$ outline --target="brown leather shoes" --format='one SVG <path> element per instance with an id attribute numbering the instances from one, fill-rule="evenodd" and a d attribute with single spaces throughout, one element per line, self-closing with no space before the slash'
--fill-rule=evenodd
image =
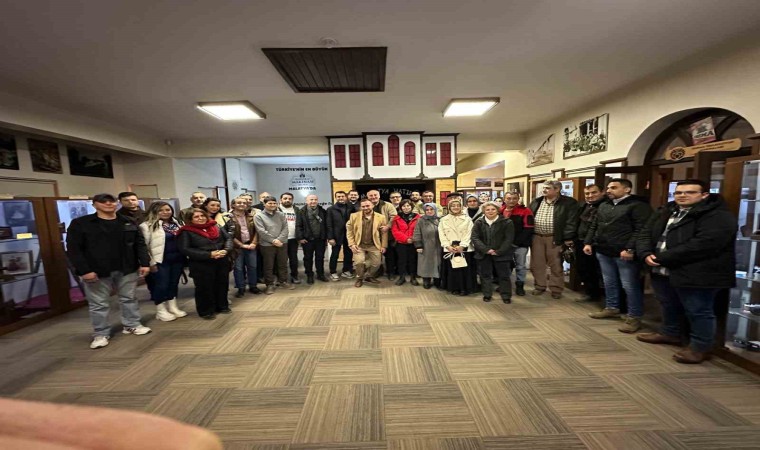
<path id="1" fill-rule="evenodd" d="M 699 364 L 704 361 L 711 359 L 712 355 L 708 352 L 696 352 L 689 348 L 687 348 L 673 355 L 673 358 L 676 362 L 686 364 Z"/>
<path id="2" fill-rule="evenodd" d="M 354 286 L 358 288 L 362 287 L 363 285 L 363 280 L 360 278 L 358 278 L 355 282 Z"/>
<path id="3" fill-rule="evenodd" d="M 681 338 L 673 336 L 669 336 L 654 332 L 651 333 L 642 333 L 637 335 L 636 337 L 639 341 L 652 344 L 661 344 L 674 345 L 681 346 Z"/>
<path id="4" fill-rule="evenodd" d="M 366 282 L 375 284 L 379 284 L 380 282 L 377 278 L 373 277 L 367 277 L 365 280 Z"/>

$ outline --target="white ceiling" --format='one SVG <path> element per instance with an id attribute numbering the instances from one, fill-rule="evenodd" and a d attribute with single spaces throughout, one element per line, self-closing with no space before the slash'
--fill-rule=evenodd
<path id="1" fill-rule="evenodd" d="M 524 132 L 685 58 L 700 58 L 700 52 L 743 34 L 751 37 L 760 22 L 760 0 L 564 0 L 397 0 L 375 1 L 341 0 L 193 0 L 4 0 L 0 43 L 0 89 L 171 139 L 237 139 L 351 134 L 364 131 L 416 130 L 481 134 Z M 382 93 L 294 94 L 261 52 L 262 47 L 316 46 L 324 36 L 334 37 L 344 46 L 388 46 L 386 91 Z M 247 99 L 267 113 L 268 120 L 242 123 L 221 123 L 194 108 L 194 102 Z M 442 118 L 440 114 L 450 97 L 499 96 L 503 102 L 483 118 Z"/>

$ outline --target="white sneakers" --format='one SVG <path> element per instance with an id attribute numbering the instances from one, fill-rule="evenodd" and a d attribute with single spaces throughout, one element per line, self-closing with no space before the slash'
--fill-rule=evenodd
<path id="1" fill-rule="evenodd" d="M 90 345 L 91 350 L 92 349 L 96 349 L 104 347 L 108 345 L 109 343 L 109 337 L 107 336 L 95 336 L 93 340 Z"/>
<path id="2" fill-rule="evenodd" d="M 341 274 L 341 277 L 348 279 L 353 279 L 354 277 L 354 275 L 350 272 L 346 271 Z"/>
<path id="3" fill-rule="evenodd" d="M 337 273 L 333 273 L 330 275 L 330 279 L 333 281 L 339 281 L 340 279 L 339 275 Z"/>
<path id="4" fill-rule="evenodd" d="M 124 327 L 122 333 L 125 334 L 144 335 L 150 333 L 152 330 L 148 327 L 141 325 L 139 325 L 135 327 Z"/>

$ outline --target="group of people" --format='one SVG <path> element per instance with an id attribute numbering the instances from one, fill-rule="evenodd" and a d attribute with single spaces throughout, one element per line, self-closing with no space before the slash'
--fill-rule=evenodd
<path id="1" fill-rule="evenodd" d="M 529 254 L 534 283 L 531 294 L 538 297 L 548 291 L 555 300 L 561 298 L 564 287 L 563 255 L 571 254 L 587 294 L 578 301 L 601 301 L 604 292 L 604 309 L 590 314 L 594 319 L 619 318 L 624 305 L 628 307 L 620 332 L 633 333 L 640 330 L 643 313 L 642 267 L 652 268 L 652 286 L 663 310 L 664 322 L 661 332 L 638 334 L 638 340 L 658 344 L 680 343 L 682 318 L 689 321 L 691 346 L 673 356 L 679 362 L 695 363 L 708 358 L 716 326 L 711 304 L 718 290 L 733 286 L 733 242 L 736 222 L 721 199 L 700 180 L 679 181 L 674 200 L 654 213 L 647 200 L 632 194 L 629 179 L 613 179 L 603 188 L 593 183 L 584 187 L 585 203 L 562 194 L 559 181 L 547 181 L 541 195 L 525 206 L 517 192 L 506 193 L 503 203 L 457 193 L 448 195 L 445 213 L 432 191 L 414 192 L 405 200 L 399 192 L 390 192 L 389 201 L 382 200 L 378 190 L 371 190 L 361 199 L 358 191 L 337 191 L 332 206 L 323 209 L 316 195 L 307 195 L 304 207 L 295 208 L 293 194 L 285 192 L 278 199 L 264 191 L 255 205 L 249 193 L 231 200 L 231 211 L 223 212 L 221 200 L 196 192 L 191 195 L 192 205 L 176 214 L 171 204 L 158 200 L 144 212 L 135 193 L 99 194 L 92 197 L 96 213 L 73 220 L 67 234 L 67 253 L 88 299 L 95 334 L 91 348 L 107 346 L 111 330 L 107 320 L 110 291 L 115 288 L 121 304 L 123 333 L 140 335 L 151 331 L 141 324 L 135 293 L 138 278 L 144 276 L 160 321 L 171 321 L 188 315 L 177 306 L 178 285 L 186 266 L 194 283 L 197 315 L 208 320 L 231 311 L 228 296 L 230 270 L 234 273 L 235 297 L 245 297 L 246 289 L 253 294 L 273 294 L 276 288 L 290 290 L 300 283 L 297 254 L 301 247 L 307 284 L 354 279 L 354 287 L 378 283 L 383 273 L 398 286 L 406 283 L 426 289 L 437 288 L 463 297 L 480 291 L 484 302 L 490 302 L 497 291 L 504 303 L 510 303 L 513 291 L 510 272 L 515 271 L 514 294 L 524 296 Z M 327 273 L 324 261 L 328 246 L 331 250 Z"/>

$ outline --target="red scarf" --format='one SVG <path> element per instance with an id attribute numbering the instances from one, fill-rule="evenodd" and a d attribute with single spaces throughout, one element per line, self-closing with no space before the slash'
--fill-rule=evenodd
<path id="1" fill-rule="evenodd" d="M 196 224 L 190 223 L 183 226 L 180 230 L 180 232 L 186 231 L 191 232 L 204 237 L 214 242 L 219 236 L 219 228 L 217 227 L 217 223 L 213 220 L 209 219 L 206 223 L 202 224 Z"/>

